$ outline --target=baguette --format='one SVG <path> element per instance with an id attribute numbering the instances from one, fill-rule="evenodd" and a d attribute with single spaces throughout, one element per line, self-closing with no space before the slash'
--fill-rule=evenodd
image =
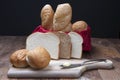
<path id="1" fill-rule="evenodd" d="M 67 25 L 71 22 L 72 14 L 72 10 L 71 6 L 67 3 L 63 3 L 65 4 L 60 4 L 58 5 L 55 13 L 53 19 L 53 30 L 56 31 L 60 31 L 64 29 L 66 26 L 67 28 Z"/>
<path id="2" fill-rule="evenodd" d="M 51 30 L 53 25 L 53 20 L 54 12 L 52 8 L 48 3 L 47 5 L 46 5 L 42 8 L 40 16 L 41 16 L 41 20 L 42 26 L 45 28 L 43 29 L 50 30 Z"/>
<path id="3" fill-rule="evenodd" d="M 64 32 L 68 32 L 72 31 L 72 24 L 70 23 L 66 26 L 68 27 L 66 27 L 62 30 L 60 30 Z"/>

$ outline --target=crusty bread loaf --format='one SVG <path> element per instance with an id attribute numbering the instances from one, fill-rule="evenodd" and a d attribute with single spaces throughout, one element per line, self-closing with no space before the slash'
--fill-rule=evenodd
<path id="1" fill-rule="evenodd" d="M 63 3 L 65 4 L 60 4 L 58 5 L 55 13 L 53 19 L 53 30 L 58 31 L 63 30 L 66 26 L 67 28 L 67 25 L 71 22 L 72 14 L 72 10 L 71 6 L 67 3 Z"/>
<path id="2" fill-rule="evenodd" d="M 78 33 L 74 32 L 71 32 L 67 34 L 71 37 L 72 48 L 71 57 L 74 58 L 81 58 L 82 56 L 82 47 L 83 39 Z"/>
<path id="3" fill-rule="evenodd" d="M 52 28 L 53 24 L 53 20 L 54 12 L 52 8 L 49 4 L 47 4 L 42 8 L 41 12 L 40 17 L 41 15 L 41 21 L 42 25 L 44 28 L 45 29 L 50 30 Z"/>
<path id="4" fill-rule="evenodd" d="M 50 32 L 48 33 L 47 33 L 36 32 L 32 34 L 27 37 L 26 44 L 26 49 L 31 50 L 39 46 L 44 48 L 49 52 L 52 59 L 59 59 L 59 47 L 60 41 L 58 37 L 54 34 Z"/>
<path id="5" fill-rule="evenodd" d="M 47 67 L 51 59 L 50 56 L 49 52 L 44 48 L 42 47 L 37 47 L 34 49 L 29 51 L 27 56 L 26 57 L 27 62 L 32 68 L 37 69 L 41 69 Z"/>
<path id="6" fill-rule="evenodd" d="M 69 59 L 71 56 L 71 40 L 70 36 L 65 33 L 61 31 L 59 32 L 54 33 L 59 37 L 60 41 L 60 58 L 64 58 Z"/>
<path id="7" fill-rule="evenodd" d="M 18 50 L 11 54 L 10 59 L 11 64 L 12 63 L 14 67 L 27 67 L 28 65 L 26 59 L 26 55 L 28 54 L 28 50 L 24 49 L 19 49 L 21 50 Z"/>
<path id="8" fill-rule="evenodd" d="M 80 31 L 86 30 L 88 25 L 87 24 L 85 21 L 75 21 L 77 22 L 73 23 L 72 27 L 73 31 L 77 31 L 82 32 Z"/>
<path id="9" fill-rule="evenodd" d="M 66 26 L 68 27 L 66 27 L 62 30 L 60 30 L 64 32 L 68 32 L 72 31 L 72 24 L 70 23 Z"/>

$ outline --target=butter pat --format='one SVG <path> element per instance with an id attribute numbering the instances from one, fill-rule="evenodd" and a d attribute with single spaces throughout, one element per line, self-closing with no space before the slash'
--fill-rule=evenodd
<path id="1" fill-rule="evenodd" d="M 69 67 L 71 64 L 68 62 L 64 62 L 66 63 L 63 63 L 64 68 L 65 67 Z"/>

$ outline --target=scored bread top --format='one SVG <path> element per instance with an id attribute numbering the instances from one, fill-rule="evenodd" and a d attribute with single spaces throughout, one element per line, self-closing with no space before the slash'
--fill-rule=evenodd
<path id="1" fill-rule="evenodd" d="M 63 29 L 71 22 L 72 14 L 72 9 L 70 5 L 71 4 L 65 3 L 64 4 L 60 4 L 58 5 L 55 13 L 53 19 L 53 30 L 58 31 L 62 30 Z"/>
<path id="2" fill-rule="evenodd" d="M 42 9 L 40 14 L 41 18 L 41 22 L 43 27 L 47 30 L 51 30 L 53 25 L 53 20 L 54 12 L 51 6 L 52 5 L 46 4 Z"/>

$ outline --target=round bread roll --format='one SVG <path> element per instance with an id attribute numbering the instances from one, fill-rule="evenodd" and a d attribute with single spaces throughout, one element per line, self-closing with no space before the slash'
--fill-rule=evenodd
<path id="1" fill-rule="evenodd" d="M 27 67 L 28 65 L 26 60 L 26 56 L 28 52 L 28 50 L 24 49 L 20 49 L 22 50 L 18 50 L 13 53 L 10 57 L 10 61 L 13 65 L 15 67 Z"/>
<path id="2" fill-rule="evenodd" d="M 72 14 L 72 9 L 69 3 L 63 3 L 65 4 L 60 4 L 58 5 L 55 13 L 53 19 L 53 29 L 54 31 L 58 31 L 63 30 L 66 26 L 67 28 L 67 25 L 71 22 Z"/>
<path id="3" fill-rule="evenodd" d="M 51 59 L 50 55 L 46 49 L 41 47 L 38 47 L 34 49 L 29 51 L 29 53 L 26 58 L 27 61 L 30 66 L 35 69 L 41 69 L 46 67 L 46 65 L 47 67 Z"/>
<path id="4" fill-rule="evenodd" d="M 53 24 L 53 20 L 54 12 L 52 8 L 49 4 L 47 4 L 42 8 L 41 12 L 40 16 L 41 14 L 41 20 L 42 26 L 45 28 L 43 29 L 50 30 L 52 28 Z"/>
<path id="5" fill-rule="evenodd" d="M 88 25 L 87 24 L 85 21 L 78 21 L 74 23 L 73 22 L 72 29 L 73 31 L 77 31 L 82 32 L 80 31 L 86 30 Z"/>

